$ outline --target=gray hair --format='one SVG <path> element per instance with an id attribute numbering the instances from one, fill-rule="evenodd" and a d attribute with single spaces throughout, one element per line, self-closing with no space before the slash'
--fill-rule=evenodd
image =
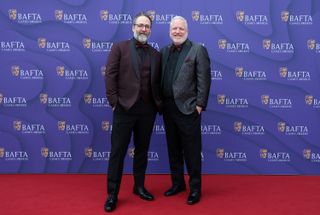
<path id="1" fill-rule="evenodd" d="M 180 20 L 184 22 L 186 29 L 187 31 L 188 29 L 188 25 L 187 21 L 184 17 L 180 16 L 175 16 L 171 19 L 170 24 L 170 28 L 171 28 L 173 23 L 177 20 Z"/>

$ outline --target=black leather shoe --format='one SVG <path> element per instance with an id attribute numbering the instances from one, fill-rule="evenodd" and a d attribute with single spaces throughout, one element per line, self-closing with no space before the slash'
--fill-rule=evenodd
<path id="1" fill-rule="evenodd" d="M 184 186 L 174 185 L 163 194 L 166 196 L 172 196 L 178 194 L 178 193 L 186 190 L 186 186 Z"/>
<path id="2" fill-rule="evenodd" d="M 190 192 L 190 193 L 188 197 L 187 202 L 188 205 L 192 205 L 200 201 L 201 193 L 198 191 L 194 191 Z"/>
<path id="3" fill-rule="evenodd" d="M 106 202 L 105 201 L 104 210 L 107 212 L 113 212 L 111 211 L 115 210 L 117 201 L 117 197 L 113 196 L 109 196 Z"/>
<path id="4" fill-rule="evenodd" d="M 144 187 L 134 187 L 133 192 L 133 193 L 137 195 L 142 199 L 150 201 L 154 199 L 153 195 L 147 191 Z"/>

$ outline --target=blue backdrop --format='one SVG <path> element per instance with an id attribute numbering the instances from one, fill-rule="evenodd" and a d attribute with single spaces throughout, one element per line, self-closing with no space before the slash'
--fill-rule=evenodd
<path id="1" fill-rule="evenodd" d="M 132 35 L 131 26 L 134 15 L 141 11 L 150 11 L 154 20 L 150 44 L 158 50 L 170 42 L 168 30 L 171 18 L 176 15 L 184 16 L 189 22 L 189 39 L 204 45 L 208 49 L 212 62 L 212 82 L 208 107 L 202 118 L 203 159 L 203 173 L 226 174 L 320 174 L 320 114 L 320 76 L 319 72 L 320 42 L 320 2 L 315 0 L 283 0 L 279 1 L 265 0 L 256 1 L 252 0 L 167 0 L 157 1 L 143 0 L 119 1 L 105 0 L 1 0 L 0 6 L 0 173 L 105 173 L 110 153 L 110 136 L 112 128 L 112 111 L 105 97 L 104 66 L 113 43 L 120 40 L 130 39 Z M 162 117 L 158 117 L 154 129 L 149 155 L 148 173 L 168 173 L 169 169 Z M 133 148 L 130 144 L 126 159 L 125 172 L 131 172 Z"/>

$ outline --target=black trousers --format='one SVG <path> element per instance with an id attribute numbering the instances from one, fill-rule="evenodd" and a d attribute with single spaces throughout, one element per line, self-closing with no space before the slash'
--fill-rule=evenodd
<path id="1" fill-rule="evenodd" d="M 113 114 L 113 124 L 111 138 L 111 151 L 108 168 L 107 187 L 108 194 L 118 195 L 122 177 L 124 161 L 133 132 L 133 139 L 135 150 L 134 149 L 133 173 L 135 186 L 144 186 L 145 173 L 147 165 L 148 153 L 152 131 L 156 115 L 156 107 L 151 103 L 145 103 L 141 100 L 138 100 L 127 112 L 118 103 Z"/>
<path id="2" fill-rule="evenodd" d="M 191 191 L 201 191 L 201 117 L 195 109 L 195 112 L 189 115 L 185 115 L 179 111 L 173 99 L 169 99 L 164 101 L 164 108 L 163 115 L 166 133 L 169 160 L 170 164 L 171 176 L 173 186 L 174 185 L 185 185 L 184 176 L 184 162 L 185 162 L 187 169 L 189 177 L 189 185 Z"/>

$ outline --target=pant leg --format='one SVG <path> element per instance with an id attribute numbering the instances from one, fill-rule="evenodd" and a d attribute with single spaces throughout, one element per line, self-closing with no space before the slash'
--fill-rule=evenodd
<path id="1" fill-rule="evenodd" d="M 185 186 L 184 175 L 184 166 L 183 153 L 182 142 L 179 133 L 179 129 L 176 121 L 180 119 L 177 118 L 179 111 L 175 105 L 173 100 L 166 100 L 163 115 L 164 122 L 166 134 L 166 139 L 167 143 L 168 153 L 170 167 L 172 184 L 177 185 Z"/>
<path id="2" fill-rule="evenodd" d="M 135 118 L 131 116 L 131 114 L 126 113 L 119 104 L 118 104 L 113 114 L 113 122 L 111 138 L 111 152 L 109 160 L 107 182 L 107 188 L 108 194 L 112 194 L 117 195 L 119 191 L 122 177 L 124 161 L 125 156 L 130 142 L 131 136 L 135 121 Z"/>
<path id="3" fill-rule="evenodd" d="M 201 191 L 201 152 L 202 148 L 201 143 L 201 116 L 196 111 L 190 115 L 180 115 L 181 120 L 179 122 L 180 137 L 183 144 L 184 157 L 189 177 L 189 181 L 190 191 L 194 190 Z"/>

